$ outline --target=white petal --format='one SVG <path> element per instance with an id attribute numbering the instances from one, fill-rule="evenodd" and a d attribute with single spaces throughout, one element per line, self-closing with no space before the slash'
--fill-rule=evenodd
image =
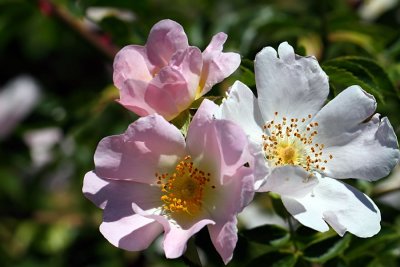
<path id="1" fill-rule="evenodd" d="M 344 146 L 327 147 L 326 153 L 333 155 L 333 159 L 326 164 L 326 173 L 336 178 L 355 178 L 366 179 L 370 181 L 377 180 L 388 175 L 395 166 L 399 160 L 399 153 L 397 141 L 394 131 L 387 118 L 379 119 L 379 114 L 377 114 L 367 124 L 360 135 Z"/>
<path id="2" fill-rule="evenodd" d="M 222 103 L 220 107 L 214 115 L 218 118 L 231 120 L 240 126 L 244 130 L 251 140 L 259 144 L 263 143 L 262 142 L 262 136 L 263 132 L 262 127 L 264 124 L 257 101 L 257 100 L 252 92 L 246 85 L 239 81 L 236 81 L 229 90 L 229 94 L 226 100 Z"/>
<path id="3" fill-rule="evenodd" d="M 284 204 L 287 209 L 298 221 L 304 225 L 319 231 L 326 231 L 329 229 L 325 222 L 327 222 L 339 235 L 343 236 L 346 231 L 360 237 L 370 237 L 378 233 L 380 229 L 381 214 L 378 208 L 372 200 L 367 196 L 353 187 L 342 183 L 331 178 L 326 177 L 324 178 L 319 178 L 319 183 L 314 187 L 313 192 L 303 197 L 286 197 L 282 198 Z"/>
<path id="4" fill-rule="evenodd" d="M 359 134 L 358 129 L 359 125 L 365 120 L 374 114 L 376 107 L 376 102 L 374 97 L 363 90 L 358 86 L 351 86 L 343 91 L 321 109 L 316 115 L 313 121 L 318 123 L 318 135 L 314 136 L 314 141 L 318 143 L 324 143 L 325 147 L 333 145 L 338 145 L 345 144 Z"/>
<path id="5" fill-rule="evenodd" d="M 218 110 L 214 114 L 217 119 L 225 119 L 233 121 L 243 129 L 249 139 L 249 150 L 254 159 L 253 166 L 254 164 L 255 189 L 259 188 L 268 174 L 269 172 L 265 159 L 264 152 L 262 148 L 262 136 L 263 132 L 262 127 L 264 124 L 258 105 L 257 100 L 251 90 L 246 85 L 239 81 L 236 81 L 229 90 L 229 94 L 226 100 L 221 105 Z"/>
<path id="6" fill-rule="evenodd" d="M 265 180 L 271 171 L 266 161 L 265 157 L 265 153 L 263 150 L 262 145 L 259 144 L 251 141 L 249 143 L 249 151 L 250 153 L 253 157 L 252 165 L 254 166 L 254 190 L 258 190 L 265 182 Z"/>
<path id="7" fill-rule="evenodd" d="M 370 180 L 376 180 L 381 178 L 387 176 L 397 163 L 399 159 L 399 153 L 397 139 L 393 129 L 387 118 L 379 119 L 379 114 L 375 114 L 368 122 L 362 122 L 367 119 L 375 112 L 376 104 L 375 100 L 372 95 L 367 93 L 357 86 L 352 86 L 341 93 L 324 107 L 315 117 L 314 121 L 318 122 L 318 132 L 313 141 L 325 145 L 324 153 L 326 157 L 330 154 L 334 157 L 324 165 L 326 168 L 325 172 L 329 177 L 340 178 L 358 178 Z"/>
<path id="8" fill-rule="evenodd" d="M 258 191 L 263 192 L 269 191 L 280 194 L 283 197 L 301 197 L 311 192 L 318 182 L 317 178 L 304 170 L 302 167 L 296 166 L 291 166 L 287 165 L 287 166 L 278 167 L 273 169 L 270 175 L 267 177 L 266 182 Z"/>
<path id="9" fill-rule="evenodd" d="M 305 117 L 309 114 L 314 115 L 322 106 L 329 92 L 328 78 L 314 57 L 302 57 L 295 55 L 292 47 L 286 42 L 280 44 L 278 49 L 279 59 L 274 49 L 270 47 L 266 47 L 256 55 L 255 64 L 255 70 L 258 99 L 262 115 L 266 121 L 273 118 L 274 112 L 278 112 L 278 116 L 287 116 L 295 118 L 301 118 Z"/>

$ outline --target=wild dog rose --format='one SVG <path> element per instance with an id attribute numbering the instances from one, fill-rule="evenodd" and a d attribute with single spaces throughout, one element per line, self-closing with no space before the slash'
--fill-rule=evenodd
<path id="1" fill-rule="evenodd" d="M 139 251 L 147 248 L 157 236 L 164 232 L 163 247 L 167 258 L 177 258 L 185 251 L 187 240 L 202 228 L 207 226 L 212 242 L 225 263 L 230 262 L 237 240 L 236 215 L 253 199 L 253 170 L 245 164 L 253 165 L 252 158 L 247 150 L 247 137 L 239 126 L 227 120 L 217 120 L 211 116 L 218 107 L 212 101 L 204 100 L 189 127 L 186 142 L 180 131 L 162 117 L 156 114 L 144 117 L 131 124 L 124 134 L 107 137 L 100 141 L 94 156 L 95 169 L 85 175 L 83 189 L 85 196 L 105 211 L 100 229 L 101 233 L 115 246 L 131 251 Z"/>
<path id="2" fill-rule="evenodd" d="M 162 20 L 152 27 L 145 46 L 131 45 L 125 47 L 115 56 L 113 80 L 116 86 L 120 91 L 119 103 L 140 116 L 158 113 L 168 120 L 175 118 L 181 112 L 189 107 L 193 101 L 207 93 L 213 85 L 221 81 L 233 73 L 238 67 L 240 63 L 240 56 L 236 53 L 223 53 L 222 48 L 228 36 L 222 32 L 215 35 L 206 49 L 202 53 L 198 47 L 189 46 L 187 37 L 181 25 L 171 20 Z"/>
<path id="3" fill-rule="evenodd" d="M 341 235 L 348 231 L 360 237 L 369 237 L 380 231 L 380 211 L 370 198 L 349 185 L 335 179 L 355 178 L 373 181 L 388 175 L 399 159 L 398 143 L 393 128 L 386 117 L 380 118 L 380 114 L 375 114 L 376 104 L 374 97 L 357 86 L 351 86 L 342 92 L 324 106 L 329 91 L 327 75 L 323 71 L 314 57 L 302 57 L 295 54 L 293 48 L 285 42 L 278 47 L 279 58 L 274 48 L 267 47 L 257 54 L 255 61 L 255 71 L 258 100 L 252 93 L 249 88 L 238 81 L 232 87 L 229 95 L 215 116 L 231 120 L 242 126 L 249 138 L 256 160 L 258 175 L 264 176 L 266 181 L 258 191 L 271 191 L 280 194 L 285 207 L 300 223 L 319 231 L 329 230 L 328 224 Z"/>

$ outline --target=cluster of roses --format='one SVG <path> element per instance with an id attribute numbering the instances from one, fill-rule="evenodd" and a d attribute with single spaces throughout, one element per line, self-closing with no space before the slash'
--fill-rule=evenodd
<path id="1" fill-rule="evenodd" d="M 114 62 L 114 83 L 120 91 L 119 103 L 142 117 L 130 125 L 124 134 L 107 137 L 100 141 L 94 156 L 95 169 L 85 175 L 83 189 L 84 195 L 105 211 L 100 231 L 113 245 L 133 252 L 145 249 L 164 231 L 163 247 L 167 258 L 180 257 L 185 250 L 188 239 L 207 225 L 212 242 L 225 263 L 231 260 L 237 240 L 236 215 L 253 200 L 254 192 L 273 192 L 279 194 L 287 210 L 302 224 L 318 231 L 328 231 L 329 225 L 341 236 L 347 231 L 361 237 L 370 237 L 380 231 L 380 211 L 370 198 L 356 189 L 335 179 L 354 178 L 372 181 L 386 176 L 397 163 L 399 156 L 397 139 L 388 119 L 375 114 L 376 104 L 375 98 L 357 86 L 351 86 L 325 105 L 329 91 L 328 78 L 314 57 L 302 57 L 295 54 L 293 48 L 286 42 L 280 45 L 277 52 L 271 47 L 264 48 L 255 58 L 256 98 L 246 85 L 238 81 L 233 84 L 220 107 L 208 99 L 203 100 L 192 120 L 185 136 L 175 126 L 168 122 L 190 107 L 193 102 L 205 94 L 216 84 L 233 73 L 240 64 L 240 55 L 221 52 L 227 37 L 224 33 L 217 34 L 203 52 L 189 44 L 182 26 L 171 20 L 162 20 L 152 28 L 145 46 L 130 45 L 119 51 Z"/>

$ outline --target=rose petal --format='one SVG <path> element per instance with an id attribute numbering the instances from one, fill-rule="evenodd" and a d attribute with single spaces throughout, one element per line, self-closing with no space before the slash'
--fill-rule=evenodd
<path id="1" fill-rule="evenodd" d="M 203 71 L 202 71 L 200 88 L 202 88 L 197 97 L 205 94 L 211 89 L 213 85 L 220 82 L 224 79 L 229 76 L 239 67 L 241 59 L 239 54 L 231 52 L 229 53 L 222 53 L 223 45 L 227 39 L 227 35 L 221 32 L 213 36 L 212 40 L 203 53 Z"/>
<path id="2" fill-rule="evenodd" d="M 208 229 L 212 243 L 224 261 L 225 265 L 232 259 L 234 250 L 238 239 L 237 234 L 237 228 L 236 226 L 237 222 L 236 217 L 232 217 L 232 219 L 224 224 L 208 225 Z"/>
<path id="3" fill-rule="evenodd" d="M 168 63 L 175 52 L 181 49 L 186 49 L 188 46 L 188 42 L 187 37 L 181 25 L 171 20 L 167 19 L 159 22 L 154 25 L 150 31 L 146 45 L 147 53 L 149 59 L 151 63 L 159 68 L 161 68 L 168 65 Z"/>
<path id="4" fill-rule="evenodd" d="M 262 126 L 264 123 L 259 109 L 257 100 L 254 95 L 248 87 L 239 81 L 236 81 L 231 88 L 228 96 L 215 113 L 215 118 L 231 120 L 242 128 L 245 132 L 249 139 L 249 151 L 253 157 L 253 161 L 255 181 L 255 189 L 259 188 L 268 174 L 269 173 L 269 169 L 265 161 L 265 154 L 262 148 L 263 139 L 262 138 L 263 133 Z"/>
<path id="5" fill-rule="evenodd" d="M 212 195 L 208 196 L 213 201 L 204 201 L 205 208 L 210 214 L 213 220 L 218 224 L 224 224 L 244 209 L 244 207 L 248 205 L 254 196 L 254 178 L 252 169 L 247 167 L 240 167 L 234 175 L 225 178 L 222 184 L 211 191 Z"/>
<path id="6" fill-rule="evenodd" d="M 192 101 L 188 86 L 185 79 L 180 72 L 168 66 L 163 68 L 153 80 L 152 80 L 147 89 L 144 100 L 152 108 L 157 111 L 158 114 L 162 115 L 165 119 L 170 120 L 176 116 L 183 110 L 187 108 Z"/>
<path id="7" fill-rule="evenodd" d="M 117 247 L 130 251 L 138 251 L 146 249 L 155 239 L 156 237 L 160 235 L 163 230 L 163 226 L 154 220 L 146 218 L 137 214 L 122 218 L 116 221 L 107 222 L 103 222 L 100 226 L 100 231 L 107 240 L 112 244 Z"/>
<path id="8" fill-rule="evenodd" d="M 264 123 L 257 100 L 252 92 L 246 85 L 239 81 L 236 81 L 229 90 L 229 94 L 225 101 L 221 105 L 215 114 L 216 117 L 218 118 L 230 120 L 234 122 L 240 126 L 246 133 L 252 141 L 258 144 L 262 144 L 262 139 L 263 131 L 262 127 Z"/>
<path id="9" fill-rule="evenodd" d="M 166 258 L 177 258 L 181 256 L 186 250 L 186 246 L 188 239 L 198 232 L 207 225 L 215 223 L 213 221 L 206 219 L 202 219 L 204 220 L 197 221 L 193 226 L 188 229 L 183 229 L 174 224 L 169 223 L 169 228 L 168 230 L 164 228 L 165 232 L 163 246 L 165 252 Z"/>
<path id="10" fill-rule="evenodd" d="M 395 167 L 399 160 L 399 153 L 397 139 L 393 129 L 389 121 L 386 117 L 379 120 L 379 114 L 376 114 L 369 122 L 357 129 L 361 133 L 348 143 L 341 146 L 332 146 L 324 149 L 324 153 L 333 155 L 333 159 L 331 159 L 325 164 L 326 168 L 325 173 L 336 178 L 356 178 L 365 179 L 371 181 L 377 180 L 388 175 L 393 168 Z"/>
<path id="11" fill-rule="evenodd" d="M 376 106 L 376 102 L 374 97 L 363 90 L 358 86 L 351 86 L 340 93 L 320 110 L 316 115 L 313 121 L 318 123 L 318 134 L 314 138 L 315 143 L 324 143 L 325 147 L 346 144 L 359 134 L 359 128 L 363 121 L 364 121 L 375 113 Z"/>
<path id="12" fill-rule="evenodd" d="M 124 86 L 124 83 L 128 80 L 134 80 L 147 82 L 151 80 L 152 78 L 151 70 L 154 68 L 148 60 L 147 57 L 145 48 L 142 46 L 133 45 L 129 45 L 120 50 L 115 57 L 113 67 L 114 68 L 113 77 L 114 83 L 117 88 L 121 90 Z"/>
<path id="13" fill-rule="evenodd" d="M 269 191 L 280 194 L 283 197 L 301 197 L 309 194 L 318 183 L 318 179 L 313 175 L 306 171 L 300 166 L 293 166 L 287 165 L 285 166 L 277 167 L 272 170 L 271 174 L 267 177 L 266 182 L 258 191 L 261 192 L 267 192 Z"/>
<path id="14" fill-rule="evenodd" d="M 247 146 L 247 139 L 243 131 L 239 126 L 228 120 L 218 120 L 213 117 L 213 115 L 218 107 L 212 102 L 206 99 L 202 103 L 192 121 L 188 131 L 187 140 L 187 145 L 192 157 L 202 159 L 205 163 L 200 165 L 211 165 L 215 167 L 213 169 L 218 170 L 225 175 L 231 175 L 236 172 L 237 168 L 249 161 L 249 154 L 245 153 Z"/>
<path id="15" fill-rule="evenodd" d="M 193 101 L 195 97 L 196 91 L 199 85 L 200 78 L 203 62 L 201 51 L 196 47 L 189 47 L 188 49 L 184 50 L 177 51 L 171 59 L 170 65 L 180 73 L 182 74 L 186 81 L 190 97 L 190 103 L 184 103 L 185 108 Z M 175 101 L 183 102 L 177 96 Z"/>
<path id="16" fill-rule="evenodd" d="M 167 258 L 178 258 L 185 252 L 186 248 L 186 244 L 189 238 L 195 234 L 208 224 L 214 224 L 214 221 L 207 219 L 198 219 L 195 223 L 188 227 L 183 228 L 175 222 L 168 220 L 167 217 L 142 210 L 141 208 L 134 204 L 133 203 L 132 207 L 135 212 L 147 218 L 155 220 L 163 226 L 165 232 L 164 237 L 163 247 Z"/>
<path id="17" fill-rule="evenodd" d="M 341 236 L 347 231 L 360 237 L 370 237 L 378 233 L 380 229 L 380 223 L 381 217 L 379 209 L 369 197 L 352 187 L 330 178 L 329 177 L 319 178 L 319 182 L 314 188 L 312 192 L 303 197 L 288 197 L 282 198 L 284 204 L 288 211 L 302 224 L 318 231 L 326 231 L 329 229 L 325 222 L 329 223 L 332 228 Z"/>
<path id="18" fill-rule="evenodd" d="M 135 203 L 145 210 L 162 206 L 160 198 L 161 190 L 157 187 L 150 186 L 146 184 L 138 183 L 130 181 L 111 180 L 100 178 L 93 172 L 88 172 L 85 176 L 82 190 L 85 196 L 95 204 L 104 210 L 103 220 L 106 222 L 116 221 L 122 218 L 133 214 L 132 203 Z"/>
<path id="19" fill-rule="evenodd" d="M 256 55 L 255 64 L 255 71 L 258 99 L 262 115 L 265 120 L 272 120 L 275 112 L 278 112 L 278 117 L 285 116 L 299 119 L 308 116 L 308 114 L 314 115 L 322 106 L 329 92 L 328 77 L 323 71 L 314 57 L 304 57 L 296 56 L 292 47 L 286 42 L 280 44 L 278 49 L 279 59 L 274 49 L 270 47 L 266 47 Z"/>
<path id="20" fill-rule="evenodd" d="M 328 161 L 324 166 L 326 167 L 325 173 L 329 176 L 337 178 L 358 178 L 370 180 L 376 180 L 387 175 L 399 160 L 399 155 L 397 139 L 393 129 L 387 118 L 379 119 L 379 114 L 375 114 L 372 118 L 365 122 L 375 112 L 376 102 L 373 96 L 365 92 L 358 86 L 351 86 L 342 92 L 325 106 L 321 110 L 315 117 L 314 121 L 318 123 L 318 134 L 314 137 L 314 142 L 325 145 L 324 151 L 325 157 Z M 330 153 L 333 157 L 329 160 Z"/>
<path id="21" fill-rule="evenodd" d="M 140 116 L 146 116 L 152 114 L 157 113 L 153 108 L 148 105 L 144 98 L 148 86 L 147 82 L 129 79 L 125 81 L 124 85 L 120 89 L 120 99 L 116 101 L 118 102 L 123 106 L 128 109 L 134 112 Z"/>
<path id="22" fill-rule="evenodd" d="M 130 180 L 145 183 L 154 183 L 156 179 L 154 173 L 167 167 L 175 166 L 177 161 L 185 155 L 185 142 L 183 137 L 179 130 L 159 115 L 155 114 L 146 117 L 140 118 L 129 126 L 127 130 L 124 134 L 107 137 L 101 140 L 94 155 L 94 159 L 96 168 L 95 171 L 98 176 L 111 179 Z"/>

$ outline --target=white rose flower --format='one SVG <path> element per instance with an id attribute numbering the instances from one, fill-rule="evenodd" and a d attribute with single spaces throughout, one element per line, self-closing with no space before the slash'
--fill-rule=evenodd
<path id="1" fill-rule="evenodd" d="M 350 86 L 325 105 L 329 91 L 328 78 L 314 57 L 302 57 L 295 54 L 293 48 L 285 42 L 278 47 L 279 58 L 274 48 L 267 47 L 257 54 L 255 61 L 256 84 L 258 97 L 256 98 L 248 87 L 239 81 L 235 83 L 215 116 L 234 121 L 244 129 L 252 145 L 252 152 L 256 157 L 256 188 L 261 192 L 271 191 L 280 194 L 285 207 L 300 223 L 318 231 L 325 231 L 329 229 L 327 223 L 341 236 L 347 231 L 361 237 L 369 237 L 379 232 L 381 215 L 379 209 L 369 197 L 351 186 L 335 179 L 355 178 L 373 181 L 386 176 L 398 162 L 399 154 L 397 139 L 389 120 L 375 113 L 376 105 L 375 98 L 358 86 Z"/>

